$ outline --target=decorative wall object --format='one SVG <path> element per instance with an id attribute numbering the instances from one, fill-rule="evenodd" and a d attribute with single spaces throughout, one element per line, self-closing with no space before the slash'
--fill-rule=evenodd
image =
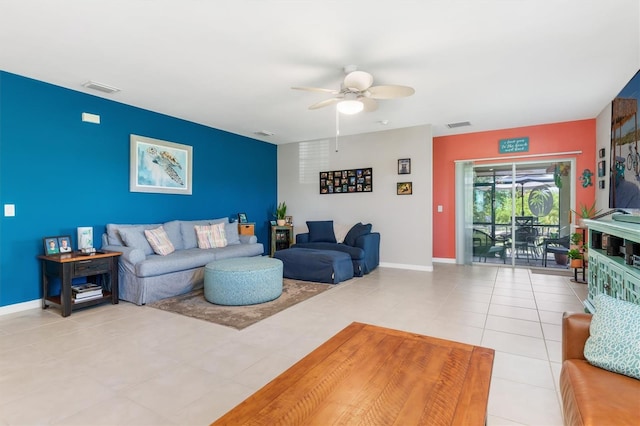
<path id="1" fill-rule="evenodd" d="M 601 148 L 600 150 L 599 148 L 599 158 L 604 158 L 605 156 L 605 148 Z"/>
<path id="2" fill-rule="evenodd" d="M 598 169 L 597 171 L 598 177 L 604 177 L 606 174 L 606 162 L 607 161 L 603 160 L 599 162 L 598 163 Z"/>
<path id="3" fill-rule="evenodd" d="M 372 168 L 361 168 L 359 169 L 352 169 L 320 172 L 320 194 L 351 193 L 372 192 L 373 185 L 372 178 Z"/>
<path id="4" fill-rule="evenodd" d="M 601 189 L 605 189 L 605 181 L 603 180 L 599 180 L 599 188 Z"/>
<path id="5" fill-rule="evenodd" d="M 398 162 L 398 174 L 410 174 L 411 172 L 411 159 L 399 159 Z"/>
<path id="6" fill-rule="evenodd" d="M 130 192 L 139 192 L 192 195 L 192 147 L 185 145 L 145 137 L 131 134 L 130 139 Z"/>
<path id="7" fill-rule="evenodd" d="M 398 182 L 397 185 L 397 195 L 411 195 L 412 193 L 412 182 Z"/>
<path id="8" fill-rule="evenodd" d="M 582 187 L 585 188 L 592 185 L 592 179 L 593 173 L 589 170 L 591 169 L 584 169 L 583 173 L 582 174 L 579 179 L 582 183 Z"/>

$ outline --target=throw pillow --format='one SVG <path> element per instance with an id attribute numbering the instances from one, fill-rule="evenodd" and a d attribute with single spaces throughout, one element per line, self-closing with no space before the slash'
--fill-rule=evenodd
<path id="1" fill-rule="evenodd" d="M 595 310 L 590 327 L 590 336 L 585 343 L 584 356 L 592 365 L 614 372 L 635 378 L 640 380 L 640 306 L 626 301 L 619 300 L 604 294 L 599 294 L 594 299 Z"/>
<path id="2" fill-rule="evenodd" d="M 175 249 L 167 233 L 161 225 L 159 228 L 144 231 L 147 240 L 150 245 L 155 253 L 162 256 L 165 256 L 175 251 Z"/>
<path id="3" fill-rule="evenodd" d="M 344 244 L 351 246 L 355 246 L 356 241 L 360 236 L 368 234 L 371 232 L 372 226 L 371 224 L 363 224 L 359 222 L 352 227 L 347 234 L 344 239 Z"/>
<path id="4" fill-rule="evenodd" d="M 184 249 L 189 249 L 198 247 L 197 236 L 194 227 L 196 225 L 208 225 L 218 223 L 227 223 L 229 222 L 228 218 L 224 218 L 205 220 L 181 221 L 180 225 L 183 242 Z"/>
<path id="5" fill-rule="evenodd" d="M 225 223 L 216 223 L 218 224 L 206 225 L 196 225 L 194 226 L 197 237 L 198 245 L 199 249 L 205 249 L 227 247 L 227 242 L 225 234 Z"/>
<path id="6" fill-rule="evenodd" d="M 309 242 L 323 242 L 336 243 L 336 240 L 333 228 L 333 221 L 332 220 L 328 221 L 307 221 L 306 223 L 309 230 Z"/>
<path id="7" fill-rule="evenodd" d="M 141 225 L 142 226 L 132 226 L 119 229 L 119 233 L 121 238 L 126 246 L 142 250 L 145 255 L 150 255 L 154 253 L 153 249 L 149 244 L 144 234 L 145 226 Z"/>

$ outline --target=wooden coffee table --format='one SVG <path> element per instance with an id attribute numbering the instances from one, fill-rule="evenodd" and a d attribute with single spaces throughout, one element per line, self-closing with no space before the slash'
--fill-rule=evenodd
<path id="1" fill-rule="evenodd" d="M 359 323 L 354 322 L 215 422 L 214 425 L 262 424 L 267 425 L 331 424 L 410 425 L 484 425 L 494 356 L 494 350 L 466 344 Z"/>

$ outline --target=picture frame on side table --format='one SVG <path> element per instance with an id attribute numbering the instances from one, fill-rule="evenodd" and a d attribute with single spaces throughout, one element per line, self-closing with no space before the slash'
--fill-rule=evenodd
<path id="1" fill-rule="evenodd" d="M 411 159 L 399 159 L 398 162 L 398 174 L 411 174 Z"/>
<path id="2" fill-rule="evenodd" d="M 292 216 L 285 216 L 285 224 L 290 226 L 293 225 L 293 220 Z"/>
<path id="3" fill-rule="evenodd" d="M 61 236 L 59 237 L 58 238 L 58 243 L 59 253 L 69 253 L 73 251 L 72 249 L 71 240 L 70 236 Z"/>
<path id="4" fill-rule="evenodd" d="M 238 213 L 238 219 L 239 223 L 248 223 L 248 221 L 246 213 Z"/>
<path id="5" fill-rule="evenodd" d="M 47 237 L 43 238 L 44 253 L 48 256 L 51 255 L 58 254 L 60 253 L 59 248 L 58 242 L 58 238 L 59 237 L 56 236 L 52 237 Z"/>
<path id="6" fill-rule="evenodd" d="M 130 192 L 139 192 L 190 195 L 192 194 L 192 150 L 191 146 L 130 134 Z"/>
<path id="7" fill-rule="evenodd" d="M 412 182 L 398 182 L 397 185 L 397 195 L 412 195 Z"/>

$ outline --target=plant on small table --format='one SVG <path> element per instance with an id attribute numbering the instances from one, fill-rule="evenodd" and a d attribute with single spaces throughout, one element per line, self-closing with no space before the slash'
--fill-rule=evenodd
<path id="1" fill-rule="evenodd" d="M 583 227 L 582 220 L 585 219 L 589 219 L 594 217 L 599 214 L 603 210 L 596 210 L 596 202 L 594 201 L 592 205 L 588 207 L 584 204 L 580 204 L 579 210 L 571 210 L 576 216 L 576 225 L 579 227 Z"/>
<path id="2" fill-rule="evenodd" d="M 583 257 L 583 256 L 582 252 L 578 249 L 573 248 L 575 249 L 570 249 L 567 254 L 570 260 L 571 258 L 570 267 L 573 268 L 578 268 L 582 267 Z"/>
<path id="3" fill-rule="evenodd" d="M 283 226 L 285 223 L 285 218 L 287 210 L 287 206 L 285 202 L 280 202 L 282 203 L 279 203 L 274 214 L 276 218 L 278 226 Z"/>
<path id="4" fill-rule="evenodd" d="M 573 244 L 579 247 L 582 241 L 582 233 L 576 232 L 572 234 L 571 235 L 570 239 Z"/>

